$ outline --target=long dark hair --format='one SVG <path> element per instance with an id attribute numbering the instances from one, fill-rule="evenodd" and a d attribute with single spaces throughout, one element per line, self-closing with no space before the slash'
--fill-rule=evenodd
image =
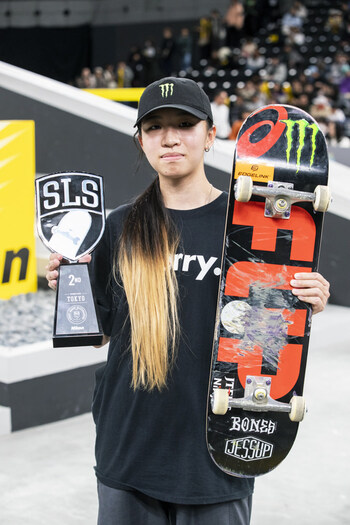
<path id="1" fill-rule="evenodd" d="M 177 305 L 178 291 L 177 281 L 173 267 L 173 261 L 179 242 L 178 232 L 164 204 L 159 185 L 158 175 L 150 186 L 136 199 L 125 221 L 114 266 L 115 277 L 118 271 L 123 283 L 129 307 L 131 327 L 131 348 L 133 360 L 132 384 L 135 389 L 140 387 L 152 390 L 157 387 L 160 391 L 165 386 L 169 369 L 175 357 L 179 333 L 179 325 Z"/>

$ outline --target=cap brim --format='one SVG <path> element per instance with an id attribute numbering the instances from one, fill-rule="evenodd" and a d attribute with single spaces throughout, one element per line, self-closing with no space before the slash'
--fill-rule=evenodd
<path id="1" fill-rule="evenodd" d="M 184 105 L 172 104 L 164 104 L 153 108 L 149 111 L 139 117 L 133 127 L 137 127 L 140 122 L 140 121 L 148 115 L 159 109 L 164 109 L 168 108 L 179 109 L 184 111 L 193 115 L 201 120 L 207 120 L 209 117 L 209 115 L 202 111 L 195 109 L 195 108 Z"/>

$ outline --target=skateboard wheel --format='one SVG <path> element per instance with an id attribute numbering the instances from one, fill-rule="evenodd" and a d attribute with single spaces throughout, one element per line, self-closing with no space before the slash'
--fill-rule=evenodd
<path id="1" fill-rule="evenodd" d="M 299 396 L 293 396 L 290 402 L 291 410 L 289 416 L 291 421 L 296 422 L 300 422 L 303 420 L 305 413 L 305 400 L 303 397 Z"/>
<path id="2" fill-rule="evenodd" d="M 235 197 L 237 201 L 242 202 L 248 202 L 250 199 L 252 194 L 253 186 L 253 182 L 251 178 L 251 177 L 243 175 L 242 175 L 237 178 L 237 181 L 235 187 Z"/>
<path id="3" fill-rule="evenodd" d="M 226 389 L 216 388 L 213 392 L 212 406 L 212 410 L 214 414 L 219 415 L 224 415 L 227 413 L 228 407 L 229 395 L 229 391 Z"/>
<path id="4" fill-rule="evenodd" d="M 326 212 L 329 206 L 331 199 L 330 191 L 328 186 L 326 186 L 318 185 L 315 189 L 314 196 L 315 194 L 315 199 L 313 205 L 315 211 L 318 212 Z"/>

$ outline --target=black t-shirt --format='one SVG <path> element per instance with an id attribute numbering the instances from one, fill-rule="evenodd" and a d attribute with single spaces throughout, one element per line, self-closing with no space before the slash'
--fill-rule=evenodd
<path id="1" fill-rule="evenodd" d="M 244 498 L 253 492 L 253 480 L 236 478 L 225 474 L 211 461 L 206 444 L 206 405 L 219 278 L 226 211 L 227 194 L 223 193 L 212 203 L 193 210 L 169 210 L 181 234 L 181 241 L 175 261 L 181 299 L 179 313 L 182 332 L 176 362 L 171 372 L 166 390 L 149 392 L 140 389 L 135 392 L 131 386 L 130 329 L 126 299 L 122 287 L 111 278 L 111 268 L 115 243 L 120 235 L 125 214 L 129 211 L 129 206 L 122 206 L 109 215 L 104 236 L 94 253 L 92 268 L 93 283 L 105 334 L 111 336 L 107 364 L 97 371 L 93 410 L 97 433 L 96 442 L 96 476 L 105 485 L 119 489 L 136 490 L 160 500 L 181 504 L 208 504 Z"/>

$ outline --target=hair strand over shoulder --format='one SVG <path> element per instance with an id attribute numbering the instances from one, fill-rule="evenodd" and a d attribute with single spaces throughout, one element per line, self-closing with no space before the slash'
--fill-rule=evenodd
<path id="1" fill-rule="evenodd" d="M 168 372 L 175 358 L 179 334 L 179 323 L 177 306 L 178 292 L 177 280 L 172 263 L 179 243 L 179 237 L 176 227 L 164 206 L 157 177 L 145 192 L 138 197 L 125 221 L 118 252 L 115 254 L 114 277 L 120 276 L 124 287 L 129 308 L 131 331 L 131 348 L 133 364 L 132 385 L 134 389 L 143 388 L 150 390 L 156 388 L 160 390 L 166 386 Z"/>

